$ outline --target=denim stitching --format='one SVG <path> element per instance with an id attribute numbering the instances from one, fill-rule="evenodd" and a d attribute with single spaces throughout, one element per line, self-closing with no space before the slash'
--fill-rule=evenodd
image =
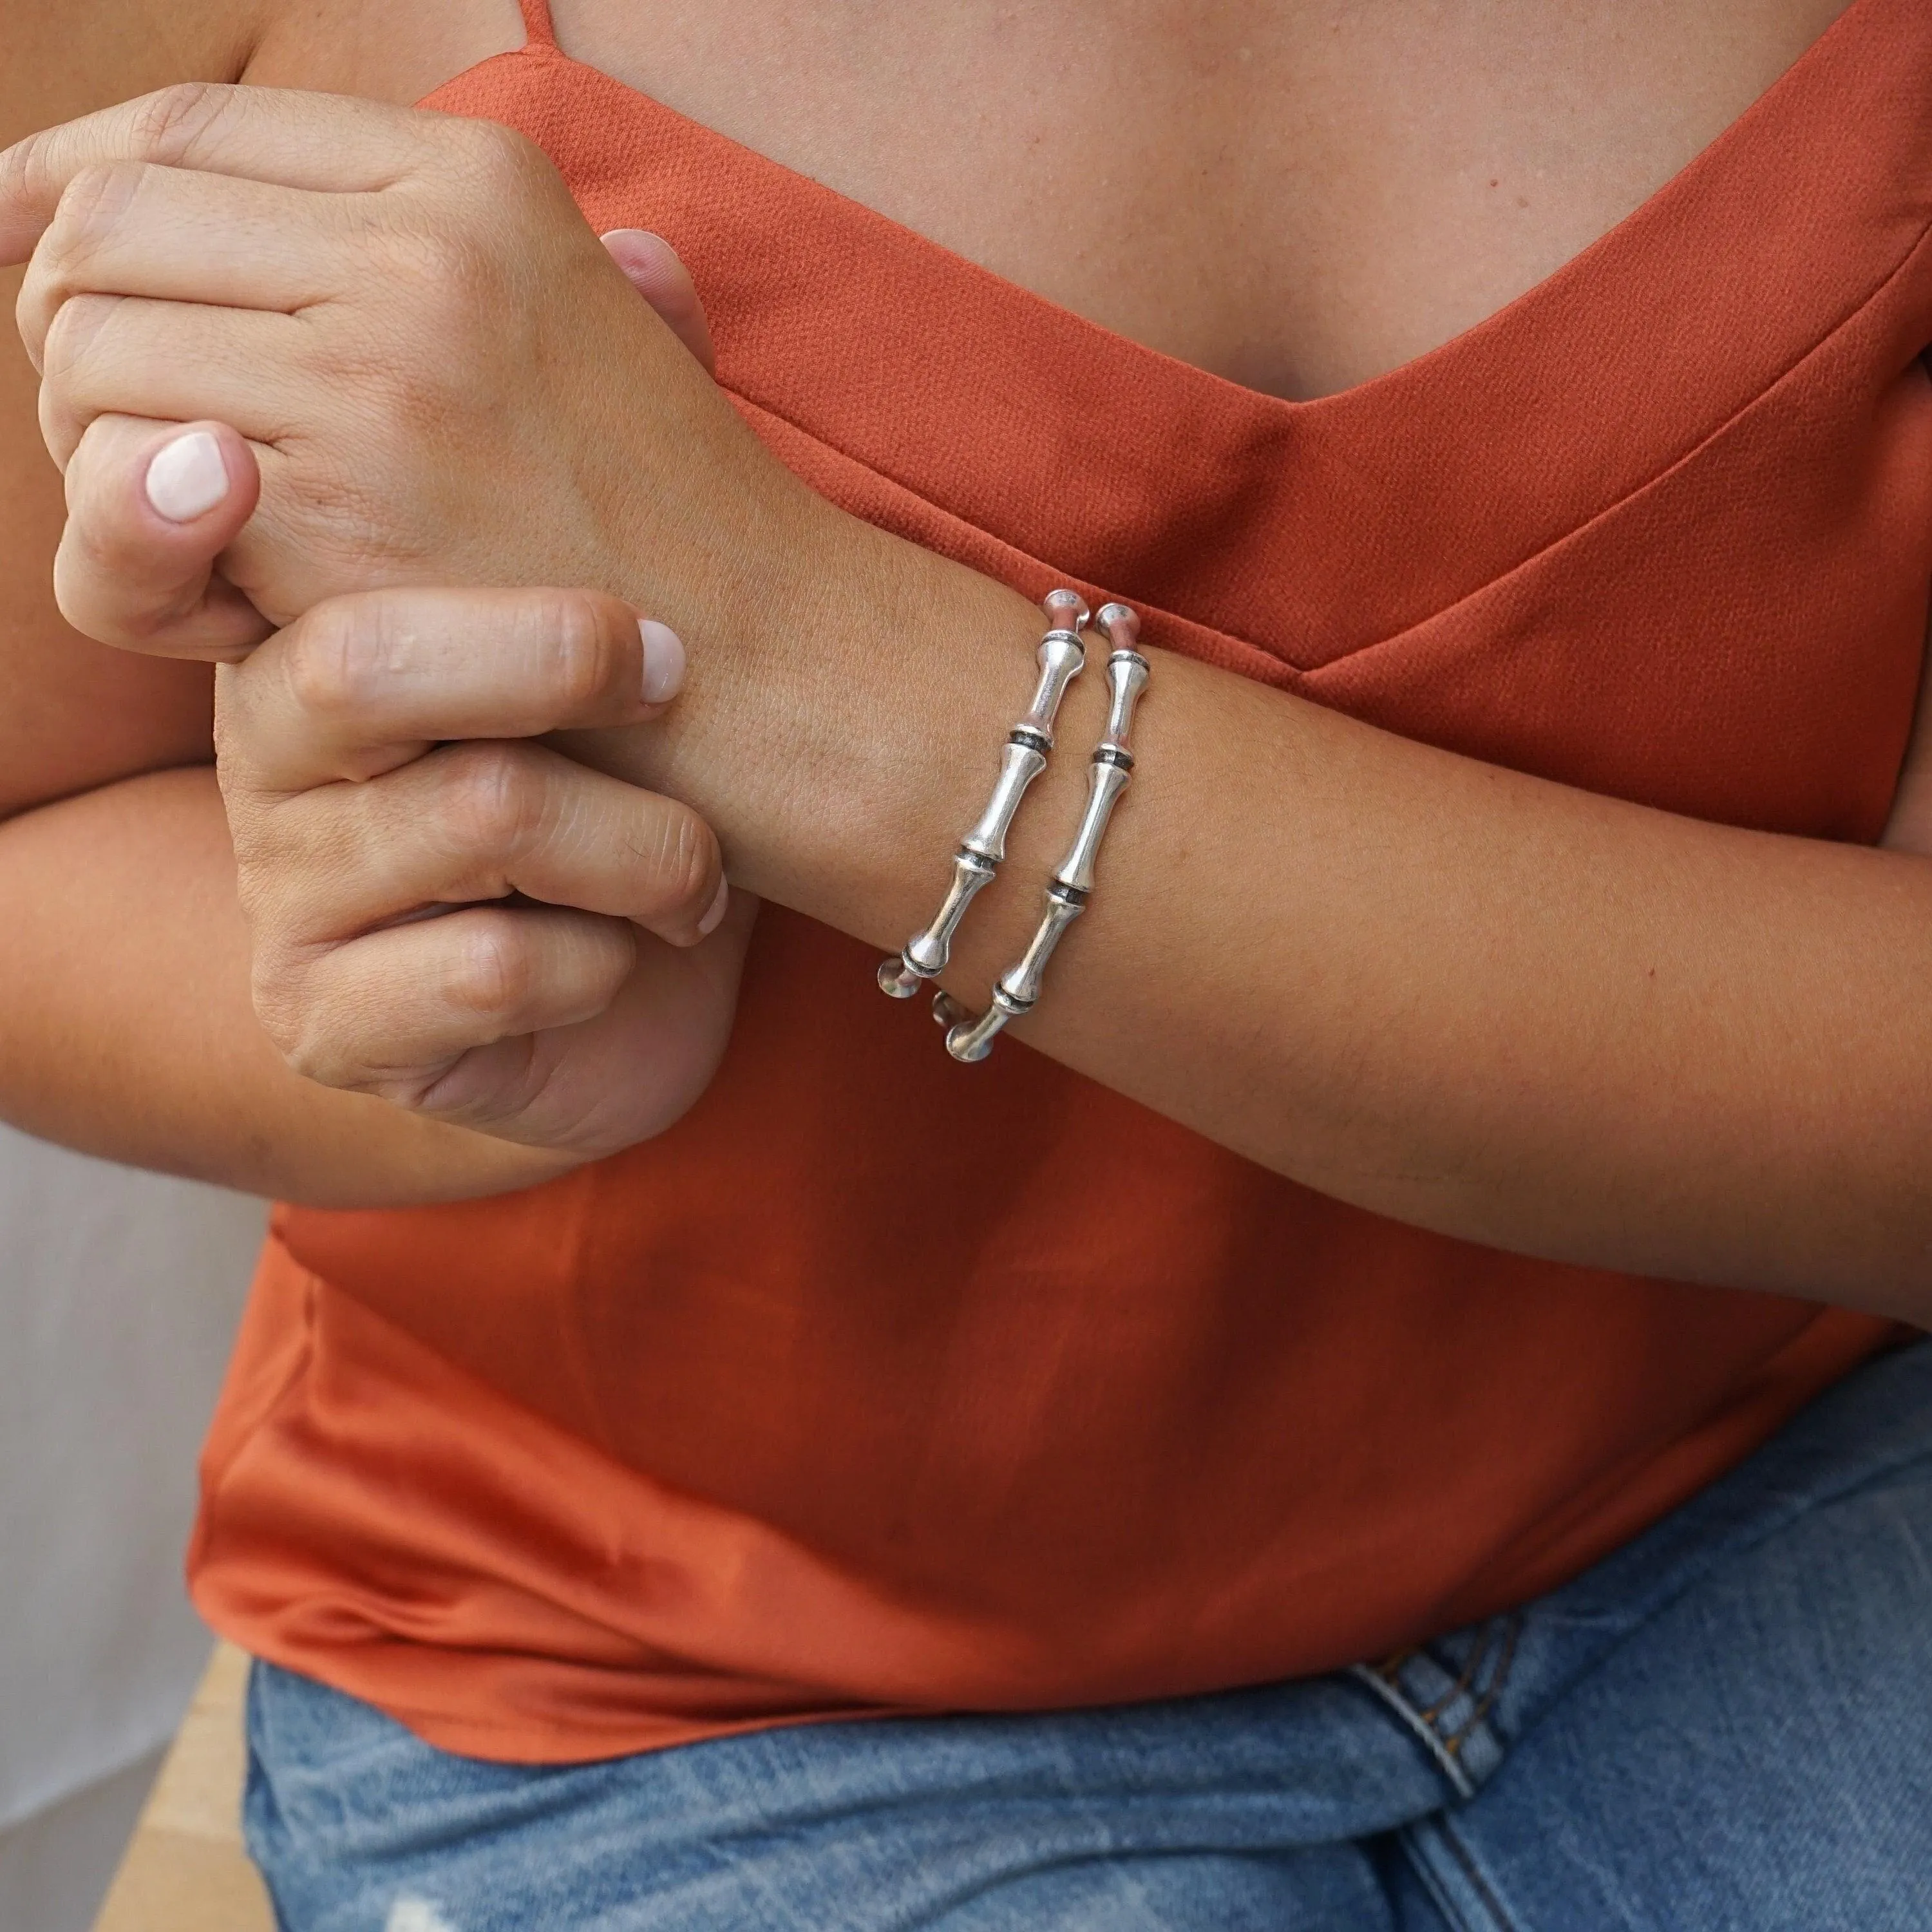
<path id="1" fill-rule="evenodd" d="M 1378 1704 L 1388 1710 L 1417 1742 L 1456 1797 L 1466 1800 L 1474 1796 L 1477 1787 L 1461 1763 L 1444 1750 L 1440 1738 L 1432 1727 L 1420 1721 L 1418 1712 L 1394 1680 L 1368 1666 L 1359 1664 L 1348 1666 L 1345 1674 L 1360 1684 Z"/>
<path id="2" fill-rule="evenodd" d="M 1492 1626 L 1486 1624 L 1479 1632 L 1461 1672 L 1448 1689 L 1429 1707 L 1417 1712 L 1420 1720 L 1433 1728 L 1443 1712 L 1470 1688 L 1490 1651 Z M 1448 1674 L 1446 1667 L 1432 1656 L 1430 1658 Z"/>
<path id="3" fill-rule="evenodd" d="M 1475 1701 L 1467 1719 L 1455 1734 L 1444 1740 L 1444 1748 L 1453 1755 L 1457 1753 L 1478 1726 L 1483 1722 L 1504 1691 L 1526 1621 L 1522 1611 L 1511 1613 L 1504 1623 L 1503 1640 L 1496 1667 L 1486 1686 Z"/>

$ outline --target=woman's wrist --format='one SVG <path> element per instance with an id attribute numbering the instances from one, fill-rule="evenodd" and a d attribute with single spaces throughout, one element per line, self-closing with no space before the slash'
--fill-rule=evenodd
<path id="1" fill-rule="evenodd" d="M 606 733 L 581 749 L 590 761 L 692 802 L 717 829 L 732 878 L 752 891 L 880 943 L 928 916 L 920 908 L 958 833 L 976 813 L 998 746 L 1030 690 L 1040 619 L 1036 606 L 998 582 L 883 532 L 815 498 L 784 548 L 740 602 L 696 616 L 686 641 L 692 670 L 676 715 L 650 734 Z"/>

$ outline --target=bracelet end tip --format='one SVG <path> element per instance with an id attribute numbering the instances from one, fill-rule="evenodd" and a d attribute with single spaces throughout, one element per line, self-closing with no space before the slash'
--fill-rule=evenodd
<path id="1" fill-rule="evenodd" d="M 903 1000 L 914 997 L 925 981 L 905 963 L 902 956 L 893 956 L 880 962 L 877 970 L 878 982 L 881 991 L 892 998 Z"/>

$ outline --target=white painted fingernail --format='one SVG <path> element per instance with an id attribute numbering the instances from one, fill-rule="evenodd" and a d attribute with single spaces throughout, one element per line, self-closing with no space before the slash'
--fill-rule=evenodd
<path id="1" fill-rule="evenodd" d="M 698 928 L 700 935 L 707 936 L 716 930 L 724 918 L 729 904 L 728 882 L 722 877 L 718 888 L 711 906 L 699 923 Z"/>
<path id="2" fill-rule="evenodd" d="M 231 485 L 218 438 L 206 430 L 196 430 L 178 437 L 163 446 L 151 460 L 146 473 L 146 489 L 149 502 L 158 513 L 170 521 L 182 524 L 200 518 L 224 501 Z"/>
<path id="3" fill-rule="evenodd" d="M 686 651 L 679 637 L 668 626 L 655 620 L 644 618 L 638 622 L 643 646 L 643 689 L 645 702 L 655 704 L 668 701 L 680 688 L 686 670 Z"/>

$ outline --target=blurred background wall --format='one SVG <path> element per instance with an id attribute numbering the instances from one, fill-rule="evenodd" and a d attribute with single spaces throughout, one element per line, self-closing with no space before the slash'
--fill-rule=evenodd
<path id="1" fill-rule="evenodd" d="M 241 1196 L 116 1167 L 46 1146 L 0 1126 L 0 1927 L 6 1932 L 87 1932 L 152 1777 L 206 1660 L 210 1642 L 184 1599 L 181 1562 L 194 1509 L 195 1457 L 224 1364 L 265 1216 L 262 1204 Z"/>

